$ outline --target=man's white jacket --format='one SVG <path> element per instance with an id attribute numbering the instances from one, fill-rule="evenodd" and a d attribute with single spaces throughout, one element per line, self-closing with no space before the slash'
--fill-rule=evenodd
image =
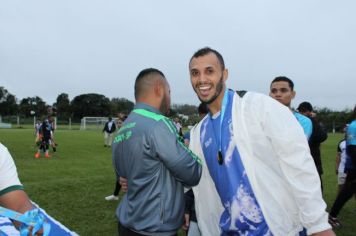
<path id="1" fill-rule="evenodd" d="M 252 188 L 268 225 L 274 236 L 294 236 L 305 227 L 308 235 L 332 228 L 328 223 L 328 215 L 326 211 L 326 205 L 322 197 L 319 177 L 309 149 L 307 141 L 301 126 L 288 108 L 271 98 L 262 94 L 248 92 L 242 97 L 235 93 L 232 106 L 232 115 L 233 137 L 236 143 L 243 164 Z M 195 202 L 198 224 L 203 236 L 215 236 L 220 235 L 219 221 L 223 208 L 205 161 L 200 141 L 200 134 L 201 122 L 191 130 L 190 148 L 203 160 L 203 172 L 199 185 L 193 188 L 195 196 Z"/>

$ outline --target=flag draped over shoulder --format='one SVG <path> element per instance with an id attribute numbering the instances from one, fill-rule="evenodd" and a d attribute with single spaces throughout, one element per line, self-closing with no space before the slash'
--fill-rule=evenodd
<path id="1" fill-rule="evenodd" d="M 66 236 L 78 236 L 78 234 L 70 230 L 59 222 L 46 213 L 43 209 L 39 208 L 38 205 L 32 202 L 33 205 L 38 208 L 40 214 L 44 216 L 46 222 L 50 225 L 49 236 L 61 235 Z M 20 232 L 14 226 L 12 222 L 9 218 L 2 216 L 0 216 L 0 236 L 22 236 Z"/>

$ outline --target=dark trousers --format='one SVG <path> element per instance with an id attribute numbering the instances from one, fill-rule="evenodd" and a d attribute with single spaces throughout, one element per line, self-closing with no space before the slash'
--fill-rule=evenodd
<path id="1" fill-rule="evenodd" d="M 125 227 L 120 224 L 120 221 L 118 224 L 118 232 L 119 236 L 144 236 L 146 235 L 140 234 L 131 230 L 130 229 Z M 177 236 L 177 234 L 173 235 L 171 236 Z"/>
<path id="2" fill-rule="evenodd" d="M 120 188 L 121 190 L 121 186 L 119 182 L 120 181 L 116 181 L 115 189 L 113 194 L 114 196 L 118 196 L 119 194 Z"/>
<path id="3" fill-rule="evenodd" d="M 338 214 L 344 205 L 356 192 L 356 170 L 351 170 L 353 171 L 348 171 L 344 186 L 343 187 L 339 193 L 331 209 L 330 215 L 333 217 L 337 217 Z"/>
<path id="4" fill-rule="evenodd" d="M 125 227 L 120 224 L 120 221 L 118 224 L 118 235 L 121 236 L 145 236 L 145 235 L 137 233 L 133 231 L 128 228 Z"/>

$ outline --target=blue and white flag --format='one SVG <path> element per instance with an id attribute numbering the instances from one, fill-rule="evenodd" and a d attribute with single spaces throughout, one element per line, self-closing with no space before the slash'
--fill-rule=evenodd
<path id="1" fill-rule="evenodd" d="M 78 236 L 78 234 L 70 230 L 59 222 L 53 218 L 49 215 L 42 209 L 36 204 L 32 202 L 33 205 L 37 208 L 40 215 L 43 216 L 45 221 L 47 225 L 47 230 L 49 227 L 48 234 L 46 235 L 52 236 L 56 236 L 60 235 L 67 236 Z M 0 236 L 22 236 L 24 232 L 25 231 L 20 232 L 21 230 L 20 231 L 16 229 L 12 222 L 8 217 L 0 216 Z"/>

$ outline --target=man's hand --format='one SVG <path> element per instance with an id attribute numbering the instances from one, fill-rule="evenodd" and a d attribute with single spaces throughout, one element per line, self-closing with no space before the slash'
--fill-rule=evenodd
<path id="1" fill-rule="evenodd" d="M 314 236 L 336 236 L 334 232 L 330 229 L 328 230 L 327 230 L 313 234 L 311 235 Z"/>
<path id="2" fill-rule="evenodd" d="M 128 188 L 127 179 L 126 179 L 122 177 L 120 177 L 119 180 L 120 186 L 121 184 L 121 190 L 122 188 L 123 192 L 127 192 Z"/>
<path id="3" fill-rule="evenodd" d="M 183 231 L 184 230 L 188 230 L 189 226 L 190 219 L 189 214 L 184 214 L 184 222 L 182 226 Z"/>

